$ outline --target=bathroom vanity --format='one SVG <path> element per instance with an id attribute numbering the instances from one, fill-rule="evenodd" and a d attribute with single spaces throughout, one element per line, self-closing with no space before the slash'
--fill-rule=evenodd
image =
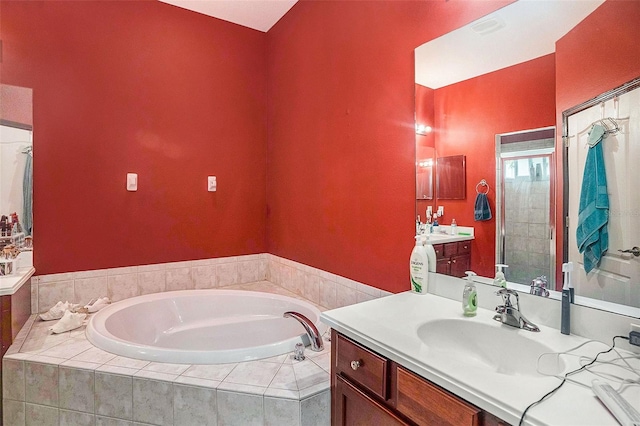
<path id="1" fill-rule="evenodd" d="M 497 304 L 501 301 L 487 285 L 482 287 L 479 296 L 486 304 L 481 304 L 476 317 L 463 317 L 461 301 L 430 294 L 423 295 L 407 292 L 324 312 L 320 318 L 332 328 L 332 425 L 361 424 L 399 425 L 410 424 L 493 425 L 517 424 L 525 408 L 561 383 L 557 377 L 580 366 L 578 357 L 550 355 L 570 350 L 588 340 L 576 335 L 563 335 L 556 329 L 538 322 L 541 332 L 533 332 L 508 326 L 493 320 L 494 312 L 487 304 Z M 528 411 L 524 425 L 616 425 L 616 421 L 590 390 L 591 381 L 596 377 L 591 371 L 571 376 L 581 384 L 567 382 L 555 395 Z M 450 289 L 462 285 L 465 281 L 439 274 L 430 274 L 429 287 Z M 574 353 L 590 358 L 607 347 L 601 343 L 590 343 Z M 597 366 L 598 370 L 633 379 L 633 373 L 608 364 Z M 622 395 L 629 401 L 640 401 L 640 386 L 627 386 Z M 640 358 L 634 358 L 634 367 L 640 371 Z M 527 297 L 523 309 L 533 305 Z M 598 359 L 612 360 L 608 354 Z"/>
<path id="2" fill-rule="evenodd" d="M 461 278 L 465 276 L 465 271 L 471 270 L 471 242 L 474 237 L 470 235 L 428 234 L 428 243 L 433 245 L 436 255 L 437 262 L 436 265 L 436 272 L 442 274 L 448 275 Z M 469 228 L 465 227 L 465 230 L 473 232 L 473 228 Z M 450 227 L 442 227 L 448 229 Z"/>
<path id="3" fill-rule="evenodd" d="M 399 364 L 384 357 L 332 330 L 332 374 L 331 378 L 332 394 L 332 425 L 368 424 L 383 425 L 397 425 L 430 424 L 464 426 L 503 425 L 507 424 L 486 411 L 482 410 L 408 370 Z"/>

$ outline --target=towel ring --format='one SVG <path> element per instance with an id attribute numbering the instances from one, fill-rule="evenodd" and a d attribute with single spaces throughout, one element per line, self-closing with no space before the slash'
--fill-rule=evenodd
<path id="1" fill-rule="evenodd" d="M 490 188 L 488 184 L 485 179 L 482 179 L 476 186 L 476 193 L 479 194 L 488 194 L 490 190 Z M 486 187 L 486 192 L 482 192 L 481 189 L 482 187 Z"/>

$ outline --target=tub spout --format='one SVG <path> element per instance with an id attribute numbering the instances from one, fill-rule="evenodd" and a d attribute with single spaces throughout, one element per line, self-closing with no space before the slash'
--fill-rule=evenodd
<path id="1" fill-rule="evenodd" d="M 283 317 L 288 318 L 290 317 L 295 319 L 301 323 L 309 337 L 311 344 L 311 350 L 318 352 L 324 350 L 322 339 L 316 327 L 312 321 L 308 318 L 300 313 L 293 311 L 289 311 L 284 313 Z"/>

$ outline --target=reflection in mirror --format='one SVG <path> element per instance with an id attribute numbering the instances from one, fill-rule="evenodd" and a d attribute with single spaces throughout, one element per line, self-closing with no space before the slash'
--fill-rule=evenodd
<path id="1" fill-rule="evenodd" d="M 423 147 L 417 146 L 416 179 L 416 200 L 433 200 L 433 175 L 435 151 L 432 147 Z"/>
<path id="2" fill-rule="evenodd" d="M 567 185 L 565 189 L 568 212 L 568 238 L 565 242 L 568 258 L 575 266 L 573 275 L 577 293 L 584 296 L 609 302 L 624 304 L 640 308 L 640 259 L 633 254 L 632 248 L 640 245 L 640 195 L 634 183 L 635 172 L 640 154 L 640 78 L 563 113 L 567 150 Z M 577 230 L 586 230 L 597 236 L 596 228 L 584 220 L 589 214 L 591 201 L 598 194 L 590 194 L 589 186 L 583 186 L 583 180 L 602 172 L 606 178 L 598 183 L 604 187 L 599 192 L 605 191 L 608 203 L 601 206 L 606 211 L 608 251 L 604 252 L 592 271 L 587 274 L 585 270 L 584 254 L 578 249 Z M 597 144 L 602 151 L 604 163 L 597 166 L 589 159 L 596 147 L 591 148 L 597 130 L 596 126 L 600 126 L 605 135 Z M 590 237 L 586 245 L 596 242 Z"/>
<path id="3" fill-rule="evenodd" d="M 555 229 L 555 127 L 496 135 L 497 189 L 497 246 L 496 255 L 497 263 L 510 265 L 505 274 L 507 281 L 527 285 L 535 278 L 539 277 L 547 282 L 546 288 L 554 288 L 555 248 L 553 236 Z"/>
<path id="4" fill-rule="evenodd" d="M 640 21 L 640 3 L 605 0 L 587 0 L 578 2 L 556 1 L 534 2 L 517 1 L 477 21 L 486 21 L 494 18 L 507 24 L 488 34 L 480 34 L 474 30 L 474 23 L 416 48 L 416 110 L 425 109 L 420 92 L 429 92 L 433 102 L 433 144 L 439 156 L 466 155 L 467 167 L 467 191 L 472 191 L 475 183 L 484 179 L 493 187 L 501 184 L 494 178 L 501 162 L 496 156 L 496 136 L 528 129 L 559 127 L 557 114 L 606 92 L 640 75 L 640 45 L 637 41 L 637 28 Z M 437 192 L 432 204 L 445 205 L 447 212 L 463 226 L 474 226 L 475 236 L 471 268 L 480 275 L 492 278 L 497 257 L 500 224 L 496 221 L 473 222 L 473 199 L 439 202 Z M 551 234 L 557 255 L 550 276 L 556 279 L 556 289 L 562 285 L 561 264 L 569 259 L 560 255 L 569 236 L 561 208 L 556 208 L 557 232 Z M 557 133 L 555 156 L 559 160 L 548 165 L 551 172 L 555 169 L 557 189 L 550 204 L 564 206 L 563 181 L 572 177 L 564 177 L 562 143 Z M 589 294 L 575 299 L 587 305 L 628 314 L 630 290 L 615 300 L 627 306 L 593 302 L 595 296 Z M 610 251 L 632 248 L 636 243 L 622 239 L 621 247 L 610 247 Z M 615 174 L 613 185 L 618 185 L 628 178 Z M 431 79 L 424 74 L 446 75 L 446 80 Z M 489 195 L 489 201 L 493 208 L 498 201 L 492 191 Z M 601 58 L 584 66 L 586 58 Z M 544 161 L 540 160 L 541 178 L 544 174 Z M 417 201 L 416 212 L 425 210 Z M 631 314 L 638 317 L 640 310 Z M 633 291 L 639 292 L 637 283 Z M 534 176 L 538 173 L 534 164 Z"/>
<path id="5" fill-rule="evenodd" d="M 437 158 L 436 171 L 436 197 L 440 200 L 462 200 L 466 198 L 466 162 L 464 154 L 455 156 L 441 157 Z"/>
<path id="6" fill-rule="evenodd" d="M 30 249 L 32 230 L 32 167 L 33 162 L 32 137 L 32 89 L 7 85 L 2 84 L 0 88 L 0 216 L 2 220 L 0 227 L 0 248 L 13 243 L 21 250 Z"/>

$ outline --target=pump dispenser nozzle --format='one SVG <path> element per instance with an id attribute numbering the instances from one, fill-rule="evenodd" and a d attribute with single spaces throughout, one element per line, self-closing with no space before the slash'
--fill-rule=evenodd
<path id="1" fill-rule="evenodd" d="M 504 264 L 496 264 L 496 273 L 493 284 L 500 287 L 506 288 L 507 284 L 503 269 L 508 267 L 508 265 Z"/>

